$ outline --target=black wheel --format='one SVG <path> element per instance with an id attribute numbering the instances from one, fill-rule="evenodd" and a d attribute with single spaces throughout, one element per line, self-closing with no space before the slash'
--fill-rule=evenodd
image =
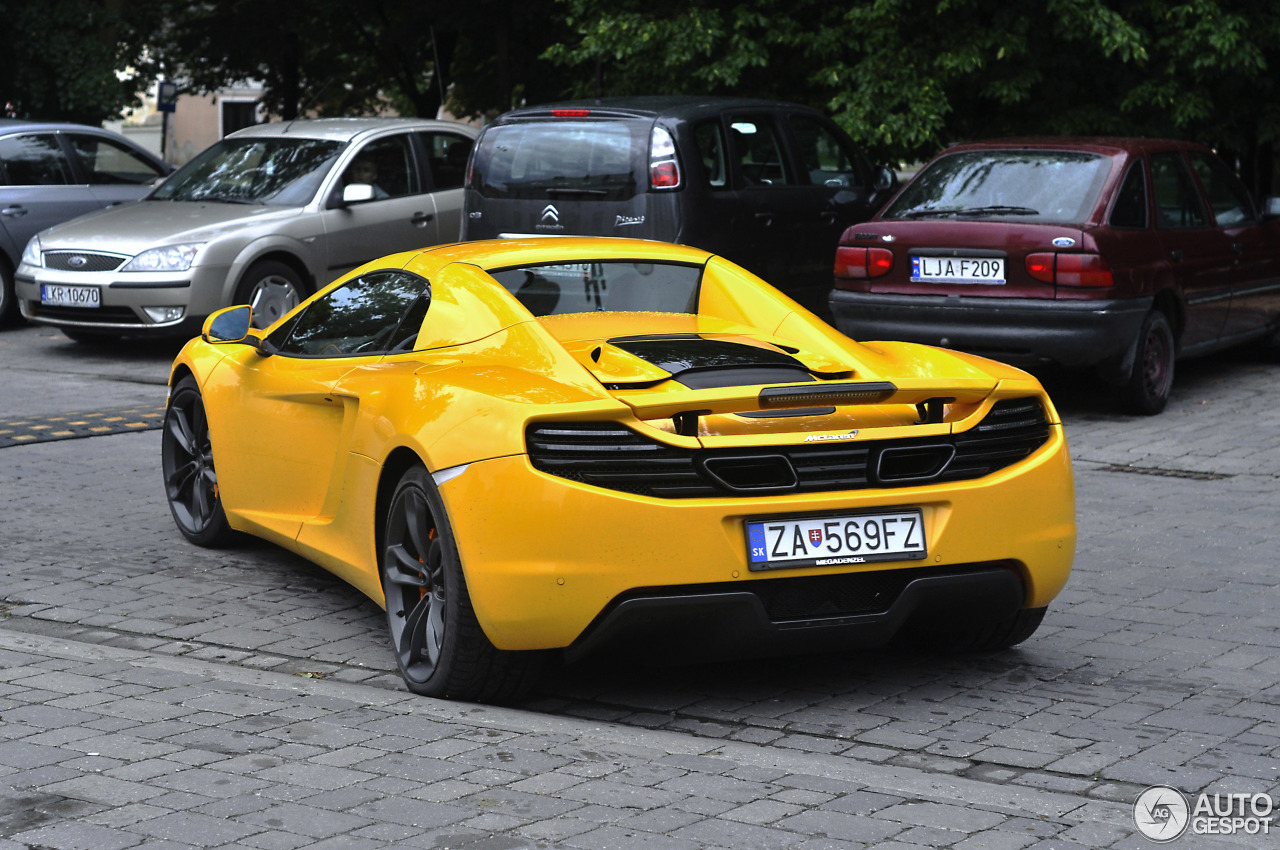
<path id="1" fill-rule="evenodd" d="M 1121 390 L 1121 404 L 1127 411 L 1143 415 L 1154 415 L 1160 413 L 1165 407 L 1170 394 L 1174 376 L 1176 345 L 1168 319 L 1163 312 L 1154 309 L 1145 319 L 1139 332 L 1135 361 L 1129 381 Z"/>
<path id="2" fill-rule="evenodd" d="M 216 548 L 231 542 L 233 536 L 221 504 L 207 421 L 201 395 L 194 379 L 187 377 L 178 382 L 171 393 L 162 431 L 162 468 L 167 499 L 176 524 L 186 538 L 203 547 Z"/>
<path id="3" fill-rule="evenodd" d="M 971 623 L 962 628 L 958 626 L 928 633 L 928 645 L 947 654 L 964 654 L 1000 651 L 1024 642 L 1032 636 L 1043 620 L 1047 609 L 1042 608 L 1020 609 L 1004 619 L 982 623 Z M 924 642 L 917 641 L 922 647 Z"/>
<path id="4" fill-rule="evenodd" d="M 453 535 L 441 499 L 427 470 L 419 466 L 406 471 L 394 492 L 387 514 L 380 570 L 389 631 L 397 663 L 408 689 L 417 694 L 434 697 L 491 702 L 508 702 L 526 693 L 534 682 L 544 654 L 537 652 L 511 652 L 496 649 L 485 635 L 474 614 Z"/>
<path id="5" fill-rule="evenodd" d="M 253 309 L 253 328 L 266 328 L 299 304 L 309 294 L 299 274 L 285 263 L 270 260 L 256 263 L 250 267 L 237 287 L 234 300 L 234 304 L 249 304 Z"/>
<path id="6" fill-rule="evenodd" d="M 16 297 L 13 274 L 4 260 L 0 258 L 0 328 L 6 325 L 17 316 Z"/>

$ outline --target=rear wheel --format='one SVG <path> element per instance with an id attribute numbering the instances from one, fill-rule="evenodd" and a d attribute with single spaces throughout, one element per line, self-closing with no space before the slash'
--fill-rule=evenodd
<path id="1" fill-rule="evenodd" d="M 179 381 L 172 391 L 166 412 L 162 434 L 162 466 L 166 495 L 175 522 L 186 539 L 203 547 L 218 548 L 230 542 L 234 538 L 221 504 L 206 415 L 198 385 L 190 376 Z"/>
<path id="2" fill-rule="evenodd" d="M 295 307 L 307 296 L 307 290 L 301 278 L 295 270 L 283 262 L 268 260 L 253 264 L 249 269 L 236 289 L 234 304 L 249 304 L 253 309 L 253 327 L 261 329 L 269 326 Z"/>
<path id="3" fill-rule="evenodd" d="M 1174 376 L 1176 345 L 1170 324 L 1164 313 L 1154 309 L 1145 319 L 1139 332 L 1134 366 L 1129 380 L 1121 389 L 1121 403 L 1126 411 L 1143 415 L 1156 415 L 1165 408 L 1170 394 Z"/>
<path id="4" fill-rule="evenodd" d="M 545 653 L 496 650 L 481 628 L 472 608 L 455 541 L 441 499 L 427 470 L 419 466 L 406 471 L 395 490 L 387 513 L 380 571 L 386 602 L 386 616 L 397 663 L 408 689 L 417 694 L 435 697 L 492 702 L 511 701 L 527 692 L 535 680 Z"/>

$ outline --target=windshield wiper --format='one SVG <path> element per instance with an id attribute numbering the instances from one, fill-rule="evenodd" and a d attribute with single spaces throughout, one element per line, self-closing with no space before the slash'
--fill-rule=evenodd
<path id="1" fill-rule="evenodd" d="M 557 194 L 603 196 L 608 194 L 608 190 L 604 189 L 585 188 L 577 187 L 546 187 L 547 195 Z"/>
<path id="2" fill-rule="evenodd" d="M 199 196 L 191 198 L 181 198 L 181 200 L 202 201 L 209 202 L 235 204 L 250 205 L 256 205 L 258 202 L 235 198 L 219 196 Z"/>
<path id="3" fill-rule="evenodd" d="M 1033 208 L 1021 206 L 997 205 L 989 205 L 977 207 L 965 208 L 957 212 L 958 215 L 1040 215 L 1040 211 Z"/>
<path id="4" fill-rule="evenodd" d="M 902 214 L 897 218 L 912 219 L 929 217 L 958 216 L 1009 215 L 1040 215 L 1039 211 L 1030 207 L 1002 205 L 988 205 L 972 207 L 934 207 L 915 209 Z"/>

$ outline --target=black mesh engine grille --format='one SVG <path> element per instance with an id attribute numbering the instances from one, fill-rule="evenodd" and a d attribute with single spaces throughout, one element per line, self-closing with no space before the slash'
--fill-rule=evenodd
<path id="1" fill-rule="evenodd" d="M 92 272 L 111 271 L 116 269 L 126 261 L 128 257 L 110 254 L 83 252 L 60 252 L 50 251 L 43 254 L 43 261 L 46 268 L 62 271 L 83 272 Z"/>
<path id="2" fill-rule="evenodd" d="M 977 479 L 1024 459 L 1048 440 L 1049 428 L 1043 407 L 1035 398 L 999 401 L 977 426 L 960 434 L 916 439 L 836 442 L 747 448 L 742 450 L 684 449 L 665 445 L 618 424 L 601 422 L 541 423 L 528 427 L 526 441 L 531 464 L 539 471 L 587 484 L 635 494 L 665 498 L 749 496 L 911 486 L 934 482 Z M 780 474 L 779 469 L 789 464 L 795 476 Z"/>

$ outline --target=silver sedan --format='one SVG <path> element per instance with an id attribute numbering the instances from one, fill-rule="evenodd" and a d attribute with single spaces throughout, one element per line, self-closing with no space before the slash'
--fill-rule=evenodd
<path id="1" fill-rule="evenodd" d="M 139 202 L 94 213 L 42 231 L 27 244 L 15 277 L 19 309 L 29 321 L 55 326 L 75 340 L 139 334 L 189 335 L 197 332 L 204 317 L 220 307 L 240 303 L 253 304 L 256 325 L 269 325 L 317 288 L 373 258 L 459 239 L 466 160 L 478 131 L 464 124 L 420 119 L 325 119 L 258 125 L 233 134 L 207 149 Z"/>

